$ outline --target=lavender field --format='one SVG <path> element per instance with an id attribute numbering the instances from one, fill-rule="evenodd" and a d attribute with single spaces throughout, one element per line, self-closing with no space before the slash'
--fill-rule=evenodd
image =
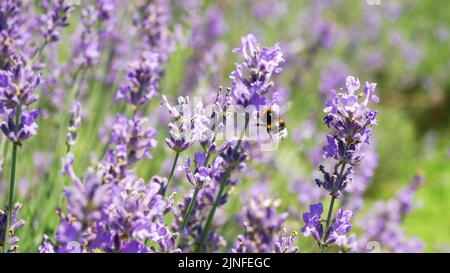
<path id="1" fill-rule="evenodd" d="M 82 253 L 178 253 L 205 252 L 248 253 L 450 252 L 450 11 L 443 1 L 257 0 L 224 1 L 202 0 L 0 0 L 0 252 Z"/>

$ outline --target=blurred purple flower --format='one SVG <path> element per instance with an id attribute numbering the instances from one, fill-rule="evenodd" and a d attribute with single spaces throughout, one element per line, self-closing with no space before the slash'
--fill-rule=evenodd
<path id="1" fill-rule="evenodd" d="M 295 248 L 292 248 L 292 241 L 281 238 L 283 230 L 282 226 L 288 216 L 287 212 L 277 215 L 276 211 L 280 204 L 281 200 L 277 199 L 265 199 L 260 197 L 250 199 L 248 203 L 244 207 L 240 221 L 245 230 L 244 235 L 241 235 L 235 243 L 235 246 L 232 250 L 232 252 L 245 253 L 266 253 L 273 252 L 275 248 L 279 251 L 296 250 Z"/>
<path id="2" fill-rule="evenodd" d="M 146 104 L 158 95 L 159 81 L 162 72 L 158 54 L 150 52 L 144 52 L 141 56 L 140 60 L 130 63 L 125 82 L 121 86 L 118 90 L 116 96 L 116 100 L 124 100 L 128 103 L 136 107 L 138 107 Z"/>
<path id="3" fill-rule="evenodd" d="M 6 241 L 5 249 L 8 253 L 17 252 L 19 247 L 19 238 L 15 234 L 17 230 L 24 226 L 25 222 L 23 219 L 17 219 L 17 215 L 22 206 L 20 203 L 16 203 L 12 209 L 11 216 L 10 225 L 11 226 L 7 227 L 8 208 L 6 207 L 5 211 L 0 210 L 0 241 L 2 244 L 5 240 L 7 231 L 9 234 L 7 243 Z"/>
<path id="4" fill-rule="evenodd" d="M 233 49 L 233 53 L 242 53 L 243 63 L 236 63 L 236 69 L 231 73 L 230 77 L 232 80 L 232 92 L 236 102 L 238 105 L 242 105 L 244 108 L 249 105 L 263 105 L 265 101 L 264 95 L 267 94 L 273 85 L 271 78 L 273 73 L 277 74 L 281 72 L 281 63 L 284 62 L 283 55 L 278 44 L 277 44 L 272 47 L 261 47 L 253 34 L 249 34 L 241 38 L 242 47 Z"/>

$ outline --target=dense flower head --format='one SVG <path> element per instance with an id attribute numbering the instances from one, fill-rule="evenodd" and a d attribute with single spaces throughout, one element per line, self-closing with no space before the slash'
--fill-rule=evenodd
<path id="1" fill-rule="evenodd" d="M 125 81 L 118 90 L 116 96 L 116 100 L 124 100 L 128 103 L 138 107 L 148 103 L 158 95 L 159 81 L 162 72 L 161 65 L 158 54 L 147 51 L 142 54 L 140 60 L 130 63 Z"/>
<path id="2" fill-rule="evenodd" d="M 17 219 L 17 215 L 22 206 L 20 203 L 16 203 L 12 209 L 11 216 L 10 225 L 7 229 L 8 208 L 4 211 L 0 209 L 0 247 L 2 247 L 2 244 L 5 240 L 7 233 L 9 234 L 8 238 L 8 242 L 5 242 L 6 246 L 5 250 L 9 253 L 18 251 L 19 243 L 19 237 L 15 235 L 17 230 L 24 226 L 25 222 L 23 219 Z"/>
<path id="3" fill-rule="evenodd" d="M 238 238 L 232 251 L 235 252 L 265 252 L 286 251 L 291 250 L 292 244 L 289 239 L 282 237 L 284 231 L 282 226 L 286 220 L 288 216 L 287 212 L 277 215 L 277 209 L 282 201 L 278 199 L 265 199 L 260 196 L 260 197 L 250 199 L 247 205 L 244 206 L 243 213 L 240 220 L 246 232 Z"/>
<path id="4" fill-rule="evenodd" d="M 281 72 L 281 63 L 284 62 L 283 55 L 278 44 L 277 44 L 272 47 L 261 47 L 253 34 L 249 34 L 241 38 L 241 47 L 233 49 L 233 52 L 242 54 L 243 59 L 243 63 L 236 63 L 236 69 L 231 73 L 230 77 L 232 80 L 232 90 L 236 103 L 245 107 L 249 105 L 261 105 L 265 104 L 265 99 L 264 95 L 268 93 L 273 85 L 271 78 L 272 74 L 276 74 Z"/>
<path id="5" fill-rule="evenodd" d="M 24 105 L 28 106 L 37 101 L 38 97 L 36 90 L 42 82 L 41 72 L 35 72 L 26 62 L 23 58 L 19 58 L 17 63 L 8 71 L 0 70 L 0 102 L 3 108 L 10 109 L 15 108 L 19 105 Z"/>
<path id="6" fill-rule="evenodd" d="M 5 0 L 0 2 L 0 57 L 7 59 L 13 54 L 17 52 L 17 47 L 23 45 L 24 41 L 24 37 L 23 36 L 27 33 L 22 33 L 21 28 L 23 22 L 23 18 L 25 7 L 23 1 L 19 0 Z"/>
<path id="7" fill-rule="evenodd" d="M 353 213 L 349 210 L 344 210 L 341 208 L 338 210 L 335 216 L 331 221 L 330 227 L 325 232 L 322 223 L 323 206 L 322 203 L 318 203 L 310 205 L 309 212 L 303 213 L 303 220 L 305 224 L 301 229 L 301 231 L 304 235 L 306 237 L 311 235 L 319 244 L 323 245 L 336 244 L 340 246 L 347 242 L 346 238 L 346 234 L 351 231 L 351 226 L 350 222 Z"/>
<path id="8" fill-rule="evenodd" d="M 109 148 L 105 157 L 102 163 L 102 167 L 107 170 L 106 172 L 105 180 L 115 180 L 120 179 L 126 176 L 127 170 L 130 167 L 139 160 L 152 157 L 151 150 L 152 148 L 156 147 L 157 143 L 156 137 L 157 131 L 149 126 L 147 119 L 135 115 L 131 118 L 120 114 L 115 117 L 114 123 L 110 129 L 110 137 Z"/>
<path id="9" fill-rule="evenodd" d="M 278 242 L 277 240 L 274 244 L 273 252 L 278 253 L 294 253 L 298 251 L 298 247 L 294 245 L 296 236 L 297 236 L 297 232 L 288 233 L 287 229 L 283 229 L 279 235 Z"/>
<path id="10" fill-rule="evenodd" d="M 342 159 L 350 161 L 357 156 L 348 152 L 356 149 L 363 142 L 369 143 L 372 132 L 371 127 L 377 124 L 376 118 L 377 112 L 369 108 L 369 102 L 378 102 L 379 100 L 375 93 L 376 83 L 371 83 L 367 82 L 362 94 L 358 92 L 360 85 L 359 79 L 349 75 L 346 79 L 346 87 L 338 91 L 334 91 L 332 98 L 327 102 L 327 106 L 323 111 L 328 114 L 324 119 L 327 126 L 333 130 L 333 134 L 326 137 L 329 144 L 323 148 L 326 152 L 325 156 L 328 158 L 334 158 L 338 160 Z M 348 148 L 354 146 L 353 148 Z"/>
<path id="11" fill-rule="evenodd" d="M 130 165 L 143 158 L 151 158 L 152 155 L 150 149 L 155 147 L 158 144 L 155 138 L 157 133 L 155 129 L 149 127 L 147 119 L 138 116 L 134 116 L 130 119 L 123 115 L 117 115 L 115 122 L 111 130 L 111 142 L 115 145 L 125 145 L 127 152 L 127 163 Z"/>
<path id="12" fill-rule="evenodd" d="M 191 109 L 189 97 L 178 97 L 178 105 L 174 107 L 168 101 L 164 95 L 162 96 L 163 102 L 160 104 L 167 109 L 173 121 L 169 123 L 169 137 L 165 139 L 166 143 L 168 147 L 177 152 L 181 152 L 189 148 L 193 143 L 192 128 L 193 130 L 193 122 Z"/>
<path id="13" fill-rule="evenodd" d="M 62 0 L 45 0 L 40 2 L 41 6 L 45 13 L 39 19 L 41 26 L 41 32 L 45 40 L 45 43 L 55 42 L 60 39 L 60 29 L 69 26 L 68 20 L 70 13 L 73 12 L 73 8 L 68 1 Z"/>
<path id="14" fill-rule="evenodd" d="M 107 20 L 114 16 L 114 12 L 116 8 L 117 4 L 116 1 L 118 0 L 97 0 L 96 3 L 98 7 L 99 13 L 99 15 L 98 15 L 101 20 Z"/>
<path id="15" fill-rule="evenodd" d="M 72 55 L 69 63 L 66 69 L 70 70 L 74 73 L 78 73 L 83 67 L 83 69 L 97 65 L 99 63 L 101 55 L 101 46 L 97 23 L 98 23 L 98 10 L 93 5 L 87 5 L 81 10 L 80 27 L 75 30 L 74 37 Z"/>
<path id="16" fill-rule="evenodd" d="M 149 50 L 158 54 L 158 58 L 163 62 L 167 60 L 173 47 L 173 42 L 170 33 L 169 27 L 171 15 L 170 16 L 171 8 L 169 1 L 163 0 L 158 0 L 156 1 L 142 1 L 133 15 L 133 23 L 137 29 L 142 40 L 142 44 L 141 46 L 143 50 Z"/>
<path id="17" fill-rule="evenodd" d="M 20 146 L 23 141 L 37 134 L 38 126 L 36 123 L 36 119 L 39 115 L 39 111 L 35 110 L 29 111 L 24 108 L 21 111 L 21 115 L 18 125 L 16 122 L 16 110 L 11 111 L 3 118 L 7 120 L 5 120 L 0 123 L 0 128 L 7 138 L 11 141 L 16 145 Z"/>
<path id="18" fill-rule="evenodd" d="M 83 182 L 71 176 L 73 185 L 65 189 L 65 196 L 67 200 L 67 215 L 60 212 L 61 221 L 56 236 L 56 242 L 52 243 L 48 237 L 44 237 L 44 241 L 40 248 L 40 252 L 170 252 L 177 252 L 175 245 L 176 235 L 170 232 L 163 222 L 162 217 L 171 210 L 172 203 L 171 199 L 165 200 L 159 193 L 161 185 L 152 180 L 147 184 L 130 172 L 122 180 L 105 183 L 103 179 L 104 175 L 101 170 L 97 172 L 88 172 Z M 150 247 L 146 244 L 148 240 L 154 242 L 155 246 Z"/>
<path id="19" fill-rule="evenodd" d="M 339 197 L 351 180 L 354 166 L 356 166 L 363 160 L 364 156 L 361 152 L 361 146 L 370 144 L 369 140 L 372 134 L 372 126 L 377 125 L 376 116 L 377 112 L 370 109 L 369 102 L 378 102 L 379 100 L 375 93 L 376 84 L 367 82 L 362 94 L 359 93 L 360 85 L 359 79 L 352 76 L 347 76 L 345 85 L 347 86 L 339 91 L 333 91 L 331 99 L 327 102 L 324 111 L 327 114 L 324 119 L 326 125 L 332 129 L 332 134 L 326 135 L 327 144 L 323 148 L 325 158 L 330 158 L 337 161 L 332 172 L 327 172 L 322 164 L 319 168 L 323 175 L 323 179 L 316 179 L 317 186 L 322 187 L 335 197 Z"/>
<path id="20" fill-rule="evenodd" d="M 333 224 L 332 228 L 328 237 L 327 243 L 334 243 L 334 242 L 338 245 L 343 245 L 343 244 L 346 240 L 346 234 L 350 231 L 352 226 L 350 223 L 351 218 L 353 213 L 349 210 L 345 210 L 345 212 L 341 207 L 336 214 L 336 217 Z"/>

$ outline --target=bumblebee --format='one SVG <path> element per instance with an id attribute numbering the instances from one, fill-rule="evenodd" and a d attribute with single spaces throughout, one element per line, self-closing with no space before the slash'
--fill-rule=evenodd
<path id="1" fill-rule="evenodd" d="M 271 139 L 275 136 L 279 138 L 284 139 L 287 135 L 286 123 L 283 119 L 279 117 L 279 113 L 272 108 L 265 108 L 261 113 L 259 117 L 260 122 L 259 120 L 258 126 L 265 126 L 266 128 L 267 133 L 270 135 Z"/>

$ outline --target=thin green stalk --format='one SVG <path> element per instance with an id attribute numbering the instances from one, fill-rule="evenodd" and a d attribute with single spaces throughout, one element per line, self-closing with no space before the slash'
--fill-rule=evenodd
<path id="1" fill-rule="evenodd" d="M 326 221 L 326 226 L 323 234 L 322 241 L 324 241 L 328 238 L 326 238 L 327 231 L 329 227 L 331 219 L 331 215 L 332 215 L 333 208 L 336 198 L 335 196 L 332 196 L 330 203 L 329 210 L 328 208 L 328 213 Z M 321 243 L 320 246 L 321 252 L 324 253 L 326 246 Z"/>
<path id="2" fill-rule="evenodd" d="M 228 166 L 225 173 L 223 178 L 220 183 L 220 187 L 215 199 L 215 201 L 211 210 L 209 214 L 199 242 L 195 251 L 197 253 L 201 251 L 205 242 L 207 236 L 209 232 L 216 209 L 218 206 L 222 197 L 226 184 L 226 182 L 231 172 L 231 168 L 229 167 Z"/>
<path id="3" fill-rule="evenodd" d="M 188 208 L 184 217 L 182 225 L 180 229 L 179 236 L 180 236 L 177 243 L 177 246 L 180 246 L 183 238 L 184 232 L 185 229 L 188 223 L 194 206 L 196 202 L 197 197 L 200 190 L 200 187 L 196 186 L 195 189 L 193 196 L 189 204 Z"/>
<path id="4" fill-rule="evenodd" d="M 192 213 L 193 208 L 196 202 L 197 197 L 200 190 L 200 189 L 197 185 L 196 187 L 193 196 L 189 204 L 188 208 L 184 217 L 182 225 L 180 229 L 180 237 L 179 237 L 177 245 L 180 246 L 181 243 L 183 238 L 184 231 L 190 219 L 190 217 Z M 207 155 L 204 165 L 205 166 L 207 166 L 210 158 L 212 154 L 211 152 L 208 152 Z M 214 136 L 213 141 L 214 143 L 215 138 Z"/>
<path id="5" fill-rule="evenodd" d="M 164 197 L 166 193 L 169 189 L 170 182 L 174 174 L 174 173 L 176 166 L 180 153 L 181 152 L 177 152 L 175 158 L 173 162 L 172 168 L 170 174 L 169 173 L 167 184 L 165 189 L 162 193 L 163 198 Z"/>
<path id="6" fill-rule="evenodd" d="M 225 173 L 220 183 L 220 187 L 215 199 L 213 206 L 209 214 L 206 222 L 202 232 L 200 240 L 195 250 L 197 253 L 201 251 L 205 242 L 210 229 L 215 212 L 219 204 L 221 199 L 228 179 L 230 175 L 232 170 L 236 166 L 230 165 L 227 168 Z M 235 155 L 241 145 L 242 140 L 248 125 L 249 120 L 246 118 L 244 129 L 241 134 L 241 135 L 232 152 L 233 155 Z"/>
<path id="7" fill-rule="evenodd" d="M 326 248 L 326 245 L 321 245 L 326 241 L 327 237 L 327 232 L 330 226 L 331 221 L 331 217 L 334 205 L 336 198 L 334 195 L 332 195 L 328 212 L 327 216 L 325 229 L 322 236 L 322 242 L 320 246 L 321 251 L 323 254 Z M 338 180 L 336 184 L 336 188 L 340 188 L 339 187 L 342 182 L 342 179 L 345 168 L 347 162 L 345 161 L 343 161 L 340 171 L 339 175 L 338 176 Z"/>
<path id="8" fill-rule="evenodd" d="M 12 153 L 11 170 L 10 177 L 9 192 L 8 211 L 8 215 L 6 228 L 5 233 L 5 239 L 3 243 L 3 248 L 2 250 L 4 254 L 5 250 L 5 249 L 8 243 L 9 232 L 8 230 L 10 226 L 12 221 L 11 216 L 12 216 L 13 200 L 14 194 L 15 178 L 16 168 L 17 154 L 17 150 L 18 144 L 14 143 L 13 146 Z M 18 129 L 21 116 L 21 107 L 20 104 L 17 108 L 15 119 L 15 131 L 17 134 L 17 129 Z"/>

